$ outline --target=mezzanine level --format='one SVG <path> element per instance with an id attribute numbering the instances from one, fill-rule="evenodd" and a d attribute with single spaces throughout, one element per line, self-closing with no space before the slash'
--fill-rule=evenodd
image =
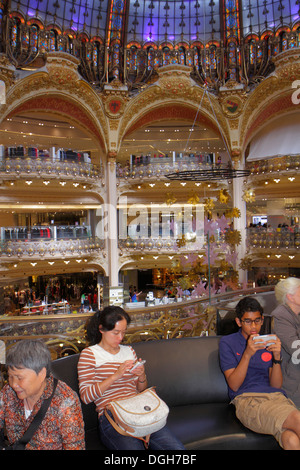
<path id="1" fill-rule="evenodd" d="M 29 180 L 36 178 L 44 178 L 44 184 L 47 186 L 52 180 L 57 178 L 76 179 L 77 183 L 88 183 L 98 182 L 104 175 L 102 167 L 83 161 L 75 161 L 61 160 L 56 158 L 44 157 L 43 158 L 37 157 L 23 156 L 25 157 L 0 158 L 0 178 L 6 181 L 13 182 L 15 178 L 23 178 Z"/>
<path id="2" fill-rule="evenodd" d="M 30 259 L 32 261 L 36 259 L 44 259 L 48 258 L 55 259 L 64 257 L 73 258 L 84 256 L 95 256 L 103 251 L 105 247 L 105 240 L 102 240 L 96 237 L 86 237 L 81 239 L 77 238 L 49 239 L 45 238 L 35 239 L 14 239 L 1 241 L 0 248 L 0 260 L 4 262 L 9 260 L 10 261 L 17 260 L 17 261 Z"/>
<path id="3" fill-rule="evenodd" d="M 267 173 L 280 172 L 288 172 L 299 171 L 300 165 L 300 155 L 288 155 L 286 156 L 278 157 L 247 162 L 246 167 L 251 173 L 251 175 L 266 175 Z"/>
<path id="4" fill-rule="evenodd" d="M 41 226 L 28 230 L 24 227 L 1 227 L 0 259 L 31 259 L 49 256 L 53 258 L 61 256 L 75 256 L 87 254 L 96 256 L 99 251 L 105 250 L 105 239 L 90 236 L 91 227 L 69 226 L 49 227 Z M 117 240 L 121 256 L 132 256 L 146 254 L 158 255 L 162 254 L 169 255 L 180 254 L 207 253 L 207 240 L 203 239 L 200 246 L 195 238 L 178 238 L 169 236 L 167 237 L 129 238 Z M 293 251 L 298 252 L 300 248 L 300 230 L 298 226 L 280 229 L 268 227 L 247 228 L 247 247 L 250 253 L 268 250 L 277 254 L 283 250 L 289 253 Z M 218 231 L 218 236 L 215 240 L 214 249 L 223 251 L 226 243 L 226 234 Z"/>

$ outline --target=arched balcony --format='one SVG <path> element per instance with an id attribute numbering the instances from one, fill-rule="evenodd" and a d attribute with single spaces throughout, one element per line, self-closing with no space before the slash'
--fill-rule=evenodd
<path id="1" fill-rule="evenodd" d="M 44 158 L 36 158 L 25 156 L 24 157 L 4 158 L 0 159 L 0 174 L 6 179 L 18 177 L 16 178 L 36 178 L 45 177 L 45 185 L 48 179 L 59 178 L 76 179 L 76 181 L 94 183 L 98 182 L 103 176 L 103 168 L 88 162 L 74 161 L 63 161 L 58 159 L 46 157 Z"/>
<path id="2" fill-rule="evenodd" d="M 95 256 L 103 251 L 105 247 L 105 241 L 95 237 L 88 237 L 81 239 L 76 238 L 52 239 L 46 239 L 14 240 L 2 241 L 0 247 L 0 261 L 4 262 L 7 261 L 31 260 L 40 259 L 55 259 L 67 256 L 74 258 L 89 255 L 94 255 Z"/>

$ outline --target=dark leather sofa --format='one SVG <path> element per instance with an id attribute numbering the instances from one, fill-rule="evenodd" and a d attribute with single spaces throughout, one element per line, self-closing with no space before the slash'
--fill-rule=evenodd
<path id="1" fill-rule="evenodd" d="M 254 433 L 246 428 L 236 419 L 233 405 L 229 404 L 226 382 L 219 366 L 218 351 L 219 337 L 210 336 L 143 342 L 132 345 L 138 356 L 146 360 L 146 369 L 149 386 L 155 385 L 158 393 L 167 403 L 170 408 L 168 423 L 170 428 L 184 444 L 188 450 L 263 450 L 280 449 L 275 439 L 271 436 Z M 52 370 L 54 375 L 68 384 L 78 393 L 77 370 L 78 355 L 71 355 L 52 362 Z M 86 405 L 82 404 L 86 435 L 86 449 L 105 449 L 98 438 L 97 427 L 97 416 L 93 404 Z"/>

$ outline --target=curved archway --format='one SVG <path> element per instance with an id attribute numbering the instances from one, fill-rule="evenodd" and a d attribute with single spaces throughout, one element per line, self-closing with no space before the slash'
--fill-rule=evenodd
<path id="1" fill-rule="evenodd" d="M 9 111 L 5 118 L 10 118 L 18 114 L 22 114 L 28 112 L 36 112 L 51 113 L 68 119 L 75 123 L 88 134 L 90 135 L 99 143 L 103 150 L 105 149 L 104 139 L 91 116 L 90 117 L 84 108 L 77 102 L 72 99 L 63 96 L 59 96 L 54 93 L 45 95 L 31 97 Z"/>
<path id="2" fill-rule="evenodd" d="M 139 115 L 126 130 L 121 143 L 119 153 L 120 160 L 128 159 L 130 154 L 135 152 L 140 153 L 147 154 L 148 152 L 153 154 L 174 152 L 179 153 L 206 153 L 224 151 L 228 148 L 226 137 L 220 133 L 220 129 L 216 123 L 203 112 L 199 112 L 196 108 L 188 104 L 184 105 L 180 103 L 170 104 L 161 104 L 161 103 L 149 110 L 147 110 Z M 130 152 L 130 148 L 135 151 Z"/>

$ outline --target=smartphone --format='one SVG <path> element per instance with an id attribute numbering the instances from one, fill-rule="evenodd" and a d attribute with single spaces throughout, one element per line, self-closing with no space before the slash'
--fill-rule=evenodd
<path id="1" fill-rule="evenodd" d="M 128 370 L 131 372 L 138 367 L 146 363 L 146 360 L 141 360 L 143 361 L 139 361 L 135 363 L 131 369 Z"/>
<path id="2" fill-rule="evenodd" d="M 256 343 L 268 343 L 268 345 L 274 344 L 276 339 L 276 336 L 272 335 L 268 334 L 270 335 L 260 335 L 253 337 L 253 341 L 254 339 Z"/>

